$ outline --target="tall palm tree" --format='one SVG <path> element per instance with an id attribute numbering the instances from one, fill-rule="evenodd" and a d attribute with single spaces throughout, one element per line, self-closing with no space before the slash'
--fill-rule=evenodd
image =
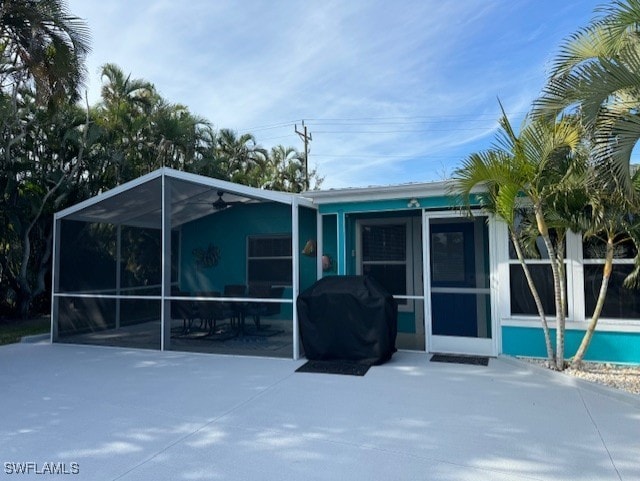
<path id="1" fill-rule="evenodd" d="M 502 109 L 501 129 L 493 149 L 470 155 L 454 173 L 454 193 L 458 194 L 466 206 L 470 206 L 471 193 L 477 187 L 483 186 L 487 191 L 482 198 L 485 208 L 492 212 L 507 224 L 517 254 L 536 304 L 543 328 L 549 364 L 560 370 L 564 369 L 564 337 L 566 308 L 563 241 L 566 230 L 550 213 L 551 209 L 550 202 L 557 196 L 573 171 L 568 167 L 580 144 L 580 133 L 576 123 L 567 118 L 552 122 L 547 119 L 527 120 L 517 136 L 506 115 Z M 534 218 L 537 234 L 541 236 L 549 255 L 554 284 L 556 319 L 556 348 L 554 356 L 545 314 L 539 296 L 525 262 L 522 250 L 522 238 L 517 225 L 516 213 L 523 202 L 527 204 Z M 558 239 L 553 243 L 550 230 L 555 228 Z"/>
<path id="2" fill-rule="evenodd" d="M 562 46 L 549 79 L 540 98 L 535 102 L 534 111 L 536 116 L 572 111 L 579 113 L 585 126 L 591 131 L 594 142 L 594 158 L 600 165 L 611 166 L 619 181 L 630 195 L 633 191 L 629 171 L 630 155 L 640 136 L 640 117 L 638 113 L 640 108 L 640 0 L 617 0 L 600 9 L 601 15 L 586 27 L 573 34 Z"/>
<path id="3" fill-rule="evenodd" d="M 580 368 L 589 347 L 597 326 L 606 298 L 609 283 L 613 270 L 613 263 L 617 246 L 629 241 L 633 242 L 636 246 L 640 245 L 640 207 L 616 181 L 615 177 L 605 170 L 590 169 L 592 179 L 589 183 L 587 207 L 587 215 L 577 219 L 575 230 L 582 231 L 585 239 L 596 238 L 605 245 L 601 284 L 595 306 L 581 342 L 572 360 L 572 367 Z M 640 173 L 636 172 L 631 179 L 636 198 L 640 197 Z M 636 268 L 626 282 L 628 287 L 632 287 L 640 266 L 640 253 L 636 257 Z"/>
<path id="4" fill-rule="evenodd" d="M 105 64 L 102 68 L 102 101 L 95 110 L 96 122 L 103 130 L 102 144 L 104 149 L 103 156 L 105 164 L 102 168 L 104 186 L 114 186 L 144 173 L 147 169 L 150 158 L 155 158 L 153 144 L 149 144 L 150 117 L 154 107 L 161 100 L 152 83 L 141 79 L 133 79 L 114 64 Z"/>
<path id="5" fill-rule="evenodd" d="M 304 155 L 292 147 L 286 147 L 282 145 L 272 147 L 263 176 L 262 187 L 274 190 L 290 192 L 302 192 L 305 188 L 306 183 L 304 165 Z"/>
<path id="6" fill-rule="evenodd" d="M 227 177 L 230 181 L 252 186 L 259 187 L 259 176 L 257 170 L 261 168 L 265 164 L 268 154 L 266 150 L 257 144 L 255 137 L 251 134 L 247 133 L 239 136 L 236 132 L 230 129 L 221 129 L 218 134 L 218 157 Z"/>
<path id="7" fill-rule="evenodd" d="M 631 175 L 630 166 L 631 154 L 640 137 L 640 0 L 617 0 L 600 9 L 601 15 L 584 28 L 575 33 L 564 42 L 554 64 L 552 72 L 540 98 L 534 103 L 534 115 L 538 117 L 572 111 L 579 115 L 593 145 L 590 169 L 592 180 L 588 194 L 589 214 L 575 227 L 584 232 L 584 238 L 599 237 L 606 245 L 602 280 L 595 308 L 579 348 L 572 360 L 574 366 L 579 367 L 589 346 L 603 307 L 612 270 L 616 242 L 629 238 L 640 247 L 637 231 L 638 202 L 640 198 L 639 179 Z M 630 286 L 639 273 L 640 255 L 636 260 L 636 268 L 625 282 Z"/>
<path id="8" fill-rule="evenodd" d="M 85 73 L 84 60 L 90 50 L 89 41 L 90 36 L 88 27 L 84 21 L 70 14 L 63 0 L 1 0 L 0 5 L 0 87 L 5 88 L 11 83 L 13 86 L 33 81 L 40 102 L 64 99 L 76 100 L 79 88 L 83 84 Z"/>

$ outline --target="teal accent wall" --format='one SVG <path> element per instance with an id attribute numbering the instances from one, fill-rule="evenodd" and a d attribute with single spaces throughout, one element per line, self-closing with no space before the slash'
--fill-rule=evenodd
<path id="1" fill-rule="evenodd" d="M 407 210 L 408 197 L 399 199 L 385 200 L 377 200 L 354 202 L 346 202 L 327 204 L 323 204 L 319 206 L 319 212 L 322 214 L 341 212 L 347 213 L 355 213 L 378 212 L 398 210 Z M 422 209 L 445 209 L 457 207 L 458 205 L 455 197 L 451 196 L 418 197 L 420 207 L 414 210 L 420 211 Z M 470 199 L 471 205 L 481 205 L 478 196 L 474 194 Z"/>
<path id="2" fill-rule="evenodd" d="M 317 242 L 317 222 L 316 217 L 317 211 L 309 208 L 299 207 L 299 224 L 300 246 L 297 252 L 301 253 L 307 241 L 310 240 Z M 312 256 L 300 255 L 299 259 L 300 265 L 300 292 L 311 286 L 317 279 L 317 255 L 323 255 L 317 252 Z"/>
<path id="3" fill-rule="evenodd" d="M 224 211 L 218 212 L 182 226 L 181 243 L 180 289 L 185 292 L 208 291 L 217 291 L 222 292 L 227 284 L 247 284 L 246 273 L 247 237 L 254 235 L 290 235 L 292 229 L 291 206 L 285 204 L 267 203 L 238 205 Z M 316 240 L 316 211 L 308 208 L 299 208 L 299 254 L 308 240 Z M 218 265 L 211 268 L 197 268 L 193 254 L 194 249 L 207 247 L 210 243 L 219 248 L 220 256 Z M 309 286 L 316 280 L 316 257 L 300 255 L 300 278 L 301 290 Z M 283 317 L 287 316 L 291 317 L 291 305 L 283 306 Z M 292 295 L 291 289 L 287 288 L 283 296 L 290 299 Z"/>
<path id="4" fill-rule="evenodd" d="M 398 319 L 397 326 L 398 332 L 409 333 L 415 333 L 416 329 L 415 325 L 416 321 L 415 316 L 417 315 L 413 312 L 398 312 Z"/>
<path id="5" fill-rule="evenodd" d="M 592 361 L 601 361 L 639 364 L 640 360 L 640 333 L 601 331 L 596 331 L 592 340 L 585 359 Z M 509 326 L 502 326 L 502 352 L 507 355 L 539 357 L 546 358 L 546 350 L 542 328 Z M 571 357 L 576 351 L 582 339 L 584 331 L 566 329 L 565 350 L 567 358 Z M 552 340 L 555 341 L 555 329 L 551 329 Z"/>
<path id="6" fill-rule="evenodd" d="M 328 255 L 332 262 L 332 268 L 323 272 L 323 276 L 335 275 L 337 271 L 338 254 L 337 233 L 337 215 L 327 215 L 322 216 L 323 242 L 323 252 L 319 253 L 321 255 Z"/>

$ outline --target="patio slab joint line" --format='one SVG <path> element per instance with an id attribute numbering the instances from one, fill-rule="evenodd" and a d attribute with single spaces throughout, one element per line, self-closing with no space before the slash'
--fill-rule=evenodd
<path id="1" fill-rule="evenodd" d="M 148 463 L 160 455 L 206 428 L 214 424 L 226 416 L 243 407 L 249 403 L 262 396 L 278 385 L 291 377 L 295 373 L 290 373 L 290 374 L 278 380 L 261 391 L 250 397 L 244 401 L 229 409 L 213 419 L 207 422 L 191 432 L 182 436 L 151 455 L 147 458 L 119 475 L 113 478 L 112 481 L 116 481 L 121 479 L 141 467 Z"/>
<path id="2" fill-rule="evenodd" d="M 584 407 L 597 433 L 614 469 L 620 481 L 624 481 L 614 461 L 612 456 L 596 423 L 593 417 L 583 396 L 580 387 L 577 390 Z"/>

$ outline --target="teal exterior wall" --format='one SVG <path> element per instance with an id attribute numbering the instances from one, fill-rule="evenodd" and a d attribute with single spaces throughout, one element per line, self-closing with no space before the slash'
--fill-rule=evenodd
<path id="1" fill-rule="evenodd" d="M 329 269 L 323 272 L 323 276 L 335 275 L 337 271 L 338 248 L 337 231 L 337 215 L 324 215 L 322 218 L 323 244 L 323 251 L 319 255 L 327 255 L 331 260 L 332 265 Z"/>
<path id="2" fill-rule="evenodd" d="M 298 251 L 300 253 L 308 240 L 317 241 L 317 222 L 316 217 L 317 211 L 309 208 L 299 207 L 299 241 L 300 245 Z M 317 256 L 322 254 L 316 252 L 313 256 L 299 255 L 300 269 L 300 292 L 311 286 L 317 279 Z"/>
<path id="3" fill-rule="evenodd" d="M 247 237 L 254 235 L 290 235 L 292 230 L 291 206 L 285 204 L 267 203 L 240 205 L 184 225 L 181 230 L 180 263 L 180 291 L 192 293 L 198 291 L 217 291 L 222 292 L 227 284 L 247 284 Z M 307 241 L 316 239 L 316 211 L 308 208 L 299 208 L 299 242 L 298 253 L 302 251 Z M 197 268 L 192 251 L 197 248 L 205 248 L 211 243 L 219 249 L 220 255 L 218 265 L 211 268 Z M 301 290 L 310 285 L 316 280 L 316 256 L 299 255 Z M 282 317 L 292 318 L 291 304 L 282 305 L 283 310 Z M 292 298 L 291 288 L 286 288 L 283 298 Z"/>
<path id="4" fill-rule="evenodd" d="M 626 332 L 596 331 L 584 360 L 623 363 L 640 363 L 640 333 Z M 546 358 L 546 351 L 543 333 L 541 328 L 530 327 L 502 326 L 502 353 L 508 355 Z M 580 330 L 566 329 L 565 350 L 568 359 L 576 352 L 585 331 Z M 555 329 L 551 329 L 552 342 L 555 339 Z"/>

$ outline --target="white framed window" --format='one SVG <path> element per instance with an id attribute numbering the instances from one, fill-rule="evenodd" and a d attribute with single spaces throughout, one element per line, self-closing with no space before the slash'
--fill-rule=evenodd
<path id="1" fill-rule="evenodd" d="M 357 221 L 356 250 L 356 270 L 359 275 L 368 275 L 376 280 L 394 296 L 405 296 L 412 293 L 411 247 L 410 240 L 409 219 L 403 218 L 390 218 L 388 219 L 361 219 Z M 407 310 L 410 304 L 407 299 L 397 299 L 400 310 Z"/>
<path id="2" fill-rule="evenodd" d="M 504 234 L 507 238 L 508 251 L 506 253 L 506 275 L 508 280 L 507 289 L 502 291 L 502 300 L 505 294 L 508 298 L 508 311 L 504 314 L 511 319 L 533 319 L 538 317 L 538 311 L 521 264 L 518 258 L 509 233 L 505 225 Z M 541 300 L 544 311 L 548 318 L 555 318 L 555 295 L 551 265 L 549 254 L 544 241 L 539 235 L 533 244 L 528 250 L 523 247 L 523 252 L 528 268 Z M 563 246 L 565 254 L 565 280 L 566 318 L 569 321 L 577 315 L 574 306 L 574 296 L 568 294 L 573 292 L 574 284 L 574 264 L 572 260 L 576 259 L 577 248 L 574 241 L 580 236 L 567 231 Z M 549 235 L 553 244 L 557 248 L 558 240 L 552 228 Z M 516 223 L 521 221 L 524 211 L 516 216 Z"/>
<path id="3" fill-rule="evenodd" d="M 640 291 L 626 288 L 623 285 L 625 279 L 634 268 L 634 258 L 637 254 L 637 250 L 633 243 L 630 239 L 620 238 L 615 240 L 613 267 L 603 308 L 601 314 L 601 319 L 624 320 L 640 320 Z M 601 285 L 606 247 L 605 241 L 595 237 L 582 241 L 583 283 L 585 317 L 590 318 L 595 308 Z"/>
<path id="4" fill-rule="evenodd" d="M 247 280 L 248 284 L 262 284 L 276 286 L 292 286 L 292 238 L 290 234 L 283 234 L 281 235 L 260 235 L 248 236 L 247 241 Z"/>

